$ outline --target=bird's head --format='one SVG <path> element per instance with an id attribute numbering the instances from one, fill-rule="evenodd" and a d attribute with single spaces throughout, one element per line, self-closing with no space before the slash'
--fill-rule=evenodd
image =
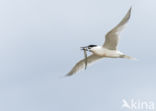
<path id="1" fill-rule="evenodd" d="M 97 47 L 99 46 L 96 45 L 87 45 L 89 46 L 81 47 L 81 50 L 92 51 Z"/>

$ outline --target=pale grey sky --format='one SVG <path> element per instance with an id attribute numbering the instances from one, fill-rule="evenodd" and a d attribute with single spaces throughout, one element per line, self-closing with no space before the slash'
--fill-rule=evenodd
<path id="1" fill-rule="evenodd" d="M 155 0 L 57 0 L 53 1 L 49 0 L 1 0 L 0 3 L 0 111 L 126 111 L 121 108 L 123 98 L 128 100 L 132 99 L 149 100 L 156 102 L 156 90 L 155 86 L 156 82 L 156 68 L 155 70 L 156 63 L 155 59 L 156 55 L 155 48 L 156 50 L 156 36 L 155 29 L 156 25 Z M 83 58 L 83 54 L 80 50 L 80 47 L 91 44 L 95 44 L 102 45 L 104 41 L 104 35 L 120 21 L 126 13 L 130 6 L 132 6 L 132 16 L 125 30 L 121 34 L 121 38 L 119 46 L 119 50 L 138 59 L 138 61 L 134 61 L 123 59 L 104 59 L 96 63 L 87 69 L 70 78 L 60 78 L 63 76 L 71 69 L 76 62 Z"/>

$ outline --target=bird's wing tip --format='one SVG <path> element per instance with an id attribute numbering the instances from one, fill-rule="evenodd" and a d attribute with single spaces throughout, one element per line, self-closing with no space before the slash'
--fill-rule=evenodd
<path id="1" fill-rule="evenodd" d="M 132 7 L 131 5 L 130 8 L 128 12 L 131 13 Z"/>
<path id="2" fill-rule="evenodd" d="M 65 75 L 58 77 L 61 79 L 68 77 L 67 74 Z"/>
<path id="3" fill-rule="evenodd" d="M 63 76 L 65 77 L 69 77 L 73 75 L 73 73 L 69 73 L 71 72 L 67 73 L 67 74 Z"/>

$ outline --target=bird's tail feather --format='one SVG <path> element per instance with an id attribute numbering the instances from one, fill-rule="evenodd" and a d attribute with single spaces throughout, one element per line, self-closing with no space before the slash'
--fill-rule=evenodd
<path id="1" fill-rule="evenodd" d="M 122 55 L 119 57 L 124 58 L 131 60 L 138 60 L 136 58 L 126 55 Z"/>

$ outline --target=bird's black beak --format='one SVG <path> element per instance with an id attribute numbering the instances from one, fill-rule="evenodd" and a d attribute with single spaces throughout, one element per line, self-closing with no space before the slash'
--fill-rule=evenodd
<path id="1" fill-rule="evenodd" d="M 82 47 L 79 49 L 84 50 L 88 51 L 88 46 L 84 46 L 86 47 Z"/>

